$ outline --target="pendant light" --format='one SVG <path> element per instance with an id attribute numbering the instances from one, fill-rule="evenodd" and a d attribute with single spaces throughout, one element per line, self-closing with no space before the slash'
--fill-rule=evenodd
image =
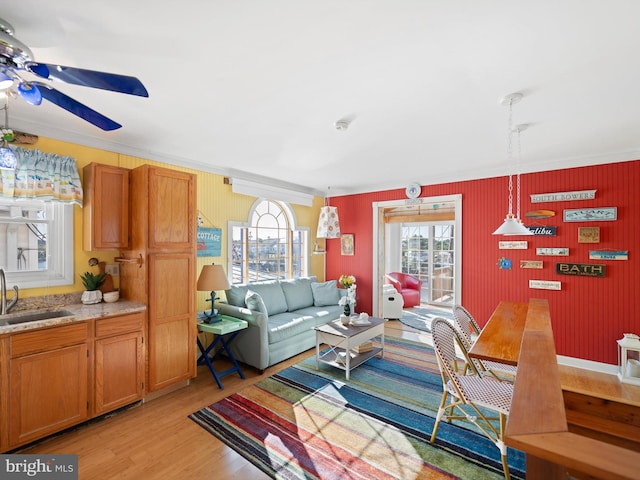
<path id="1" fill-rule="evenodd" d="M 338 213 L 337 208 L 328 204 L 328 195 L 326 196 L 324 206 L 321 208 L 320 213 L 316 237 L 319 238 L 340 238 L 340 230 Z"/>
<path id="2" fill-rule="evenodd" d="M 513 209 L 513 174 L 509 174 L 508 212 L 502 225 L 492 233 L 495 235 L 534 235 L 529 229 L 525 227 L 519 217 L 520 211 L 520 174 L 518 169 L 517 178 L 517 199 L 518 213 L 514 216 Z M 501 105 L 508 105 L 509 109 L 507 132 L 507 160 L 510 166 L 512 162 L 512 139 L 514 130 L 512 126 L 513 104 L 519 102 L 524 96 L 518 92 L 509 95 L 501 100 Z"/>

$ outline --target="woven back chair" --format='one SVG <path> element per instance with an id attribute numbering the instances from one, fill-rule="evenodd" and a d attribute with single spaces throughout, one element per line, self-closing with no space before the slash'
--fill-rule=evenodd
<path id="1" fill-rule="evenodd" d="M 435 318 L 431 325 L 434 346 L 443 384 L 443 392 L 430 442 L 435 442 L 439 425 L 443 417 L 446 421 L 457 420 L 462 420 L 471 422 L 496 445 L 500 452 L 505 479 L 510 479 L 507 457 L 507 448 L 503 440 L 504 430 L 509 412 L 513 393 L 513 384 L 508 382 L 501 382 L 486 376 L 476 375 L 460 375 L 457 366 L 458 355 L 456 347 L 461 348 L 466 343 L 457 329 L 446 320 L 441 318 Z M 492 412 L 487 415 L 486 410 Z"/>
<path id="2" fill-rule="evenodd" d="M 461 305 L 455 305 L 453 309 L 454 320 L 457 327 L 467 343 L 467 349 L 470 349 L 481 332 L 481 328 L 473 316 Z M 498 379 L 511 381 L 515 378 L 517 371 L 517 367 L 493 361 L 473 359 L 477 371 L 486 372 Z"/>

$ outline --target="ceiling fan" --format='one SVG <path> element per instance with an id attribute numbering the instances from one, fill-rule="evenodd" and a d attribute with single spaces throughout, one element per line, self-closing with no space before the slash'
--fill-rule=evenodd
<path id="1" fill-rule="evenodd" d="M 123 126 L 52 87 L 47 83 L 40 81 L 29 81 L 22 78 L 23 72 L 28 72 L 39 78 L 145 97 L 149 96 L 147 91 L 143 84 L 135 77 L 82 69 L 59 65 L 36 62 L 29 48 L 13 36 L 14 28 L 7 22 L 0 18 L 0 91 L 6 91 L 21 97 L 25 101 L 33 105 L 39 105 L 43 98 L 49 101 L 105 131 L 115 130 Z"/>

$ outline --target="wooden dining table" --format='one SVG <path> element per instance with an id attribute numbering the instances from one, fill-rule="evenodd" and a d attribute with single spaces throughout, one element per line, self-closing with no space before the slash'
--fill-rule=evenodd
<path id="1" fill-rule="evenodd" d="M 529 304 L 525 302 L 517 302 L 501 301 L 493 313 L 468 353 L 472 357 L 484 360 L 495 361 L 511 365 L 517 365 L 520 352 L 521 341 L 526 321 Z"/>

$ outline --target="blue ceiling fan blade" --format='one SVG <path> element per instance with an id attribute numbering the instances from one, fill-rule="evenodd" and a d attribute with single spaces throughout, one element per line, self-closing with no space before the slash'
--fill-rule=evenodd
<path id="1" fill-rule="evenodd" d="M 59 91 L 41 83 L 36 83 L 41 92 L 43 98 L 53 103 L 103 130 L 108 131 L 115 130 L 123 126 Z"/>
<path id="2" fill-rule="evenodd" d="M 60 81 L 71 84 L 95 88 L 144 97 L 150 96 L 143 84 L 135 77 L 89 70 L 65 66 L 33 62 L 28 62 L 23 66 L 29 71 L 43 78 Z"/>

